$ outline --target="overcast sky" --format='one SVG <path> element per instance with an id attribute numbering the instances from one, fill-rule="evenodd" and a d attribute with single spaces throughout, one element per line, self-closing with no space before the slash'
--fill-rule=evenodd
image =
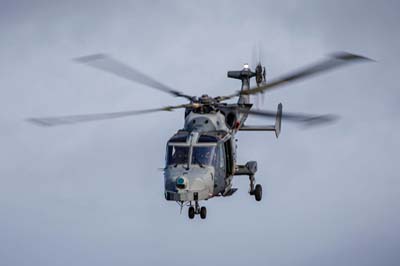
<path id="1" fill-rule="evenodd" d="M 400 227 L 399 100 L 400 52 L 399 1 L 197 1 L 35 1 L 1 0 L 0 8 L 0 264 L 5 266 L 40 265 L 275 265 L 289 266 L 300 265 L 400 265 Z M 236 177 L 233 185 L 240 189 L 233 197 L 212 199 L 204 203 L 208 210 L 207 220 L 188 220 L 186 211 L 180 216 L 178 205 L 164 200 L 162 170 L 166 140 L 183 125 L 183 111 L 43 129 L 24 122 L 26 117 L 115 111 L 148 108 L 185 102 L 165 94 L 74 63 L 71 58 L 100 52 L 107 53 L 153 76 L 171 86 L 192 95 L 207 93 L 214 96 L 228 94 L 240 87 L 240 81 L 226 79 L 226 71 L 240 69 L 245 62 L 253 63 L 252 48 L 257 45 L 262 45 L 262 57 L 270 78 L 322 58 L 331 52 L 343 50 L 374 58 L 376 63 L 354 65 L 272 91 L 266 95 L 262 108 L 274 110 L 280 101 L 284 110 L 319 114 L 332 113 L 342 117 L 336 124 L 308 129 L 284 122 L 279 140 L 271 133 L 242 133 L 238 134 L 239 162 L 258 161 L 259 169 L 257 180 L 264 188 L 263 202 L 257 202 L 248 195 L 248 178 Z M 269 124 L 269 120 L 251 119 L 252 124 Z"/>

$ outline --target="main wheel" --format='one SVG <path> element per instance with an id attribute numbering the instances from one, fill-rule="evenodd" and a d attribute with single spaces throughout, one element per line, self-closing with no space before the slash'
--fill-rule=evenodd
<path id="1" fill-rule="evenodd" d="M 188 210 L 188 217 L 191 219 L 193 219 L 195 215 L 195 211 L 193 206 L 190 206 Z"/>
<path id="2" fill-rule="evenodd" d="M 207 215 L 207 211 L 206 207 L 201 207 L 200 211 L 200 215 L 201 219 L 205 219 Z"/>
<path id="3" fill-rule="evenodd" d="M 259 184 L 258 183 L 255 187 L 254 194 L 256 201 L 261 201 L 262 197 L 262 186 Z"/>

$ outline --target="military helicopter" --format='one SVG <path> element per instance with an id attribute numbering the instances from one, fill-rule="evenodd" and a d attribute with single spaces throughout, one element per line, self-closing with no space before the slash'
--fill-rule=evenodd
<path id="1" fill-rule="evenodd" d="M 118 76 L 188 100 L 188 103 L 152 109 L 105 113 L 53 117 L 31 118 L 27 120 L 41 126 L 53 126 L 124 117 L 161 111 L 172 111 L 176 109 L 185 109 L 183 128 L 178 131 L 167 141 L 164 174 L 165 200 L 178 202 L 181 212 L 183 207 L 188 206 L 188 217 L 192 220 L 197 214 L 204 220 L 207 215 L 206 207 L 198 205 L 200 201 L 206 200 L 216 197 L 227 197 L 233 195 L 237 190 L 233 185 L 233 176 L 249 176 L 249 193 L 259 202 L 262 198 L 262 184 L 256 184 L 255 175 L 257 171 L 257 161 L 250 161 L 242 165 L 237 162 L 237 149 L 235 136 L 238 131 L 273 131 L 277 138 L 281 131 L 281 123 L 282 119 L 289 121 L 313 125 L 334 121 L 335 116 L 329 115 L 309 115 L 297 113 L 282 113 L 282 103 L 278 104 L 276 112 L 256 109 L 252 109 L 253 105 L 250 101 L 250 95 L 257 95 L 301 79 L 355 62 L 361 62 L 371 60 L 363 56 L 342 52 L 336 52 L 325 59 L 267 82 L 265 69 L 259 61 L 253 73 L 248 64 L 244 64 L 243 69 L 236 71 L 227 71 L 227 77 L 241 80 L 241 89 L 236 91 L 229 95 L 212 97 L 205 94 L 199 97 L 188 95 L 163 84 L 137 70 L 122 63 L 105 54 L 98 54 L 76 58 L 78 62 Z M 271 125 L 247 125 L 246 120 L 249 115 L 253 115 L 275 119 L 275 123 Z M 252 88 L 249 81 L 254 77 L 257 84 Z M 237 102 L 227 104 L 226 100 L 238 98 Z"/>

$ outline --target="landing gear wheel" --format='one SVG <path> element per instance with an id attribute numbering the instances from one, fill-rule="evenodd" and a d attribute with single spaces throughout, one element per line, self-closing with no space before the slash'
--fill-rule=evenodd
<path id="1" fill-rule="evenodd" d="M 254 192 L 255 200 L 257 201 L 261 201 L 262 197 L 262 186 L 259 184 L 258 183 L 255 187 Z"/>
<path id="2" fill-rule="evenodd" d="M 200 211 L 200 215 L 201 219 L 205 219 L 207 215 L 207 211 L 206 207 L 202 206 L 204 207 L 201 207 Z"/>
<path id="3" fill-rule="evenodd" d="M 193 206 L 190 206 L 188 210 L 188 217 L 191 219 L 193 219 L 195 215 L 195 211 Z"/>

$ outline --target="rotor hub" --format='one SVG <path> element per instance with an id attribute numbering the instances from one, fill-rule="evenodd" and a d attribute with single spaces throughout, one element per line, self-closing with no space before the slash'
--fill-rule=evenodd
<path id="1" fill-rule="evenodd" d="M 209 97 L 207 94 L 203 94 L 199 99 L 200 103 L 207 105 L 209 105 L 213 103 L 214 102 L 213 98 Z"/>

